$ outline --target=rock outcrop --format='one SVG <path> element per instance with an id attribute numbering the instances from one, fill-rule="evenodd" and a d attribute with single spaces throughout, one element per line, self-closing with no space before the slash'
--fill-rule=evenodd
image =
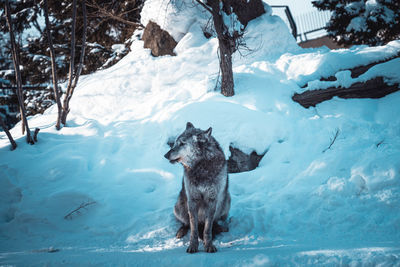
<path id="1" fill-rule="evenodd" d="M 175 54 L 173 51 L 177 44 L 177 43 L 169 33 L 161 28 L 159 25 L 154 22 L 150 21 L 146 26 L 143 34 L 142 39 L 144 42 L 144 48 L 150 48 L 152 55 L 157 57 L 159 56 L 170 55 L 174 56 Z"/>

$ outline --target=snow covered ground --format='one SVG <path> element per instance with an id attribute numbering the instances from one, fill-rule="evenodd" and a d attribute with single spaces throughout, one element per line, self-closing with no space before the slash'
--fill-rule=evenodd
<path id="1" fill-rule="evenodd" d="M 400 52 L 400 40 L 381 47 L 356 46 L 349 50 L 303 49 L 298 47 L 283 22 L 268 13 L 248 24 L 247 42 L 257 50 L 245 57 L 235 54 L 234 69 L 236 95 L 227 99 L 213 90 L 218 73 L 217 39 L 205 39 L 201 31 L 201 19 L 186 21 L 176 51 L 177 56 L 152 57 L 140 40 L 133 42 L 130 53 L 112 67 L 81 78 L 72 100 L 68 126 L 59 131 L 54 128 L 57 110 L 55 106 L 29 120 L 31 128 L 40 127 L 39 142 L 32 146 L 25 143 L 19 124 L 11 131 L 19 147 L 11 153 L 5 133 L 0 136 L 0 265 L 15 266 L 88 266 L 93 265 L 126 266 L 228 266 L 309 265 L 400 266 L 400 92 L 394 93 L 381 99 L 334 99 L 320 104 L 315 108 L 305 109 L 291 99 L 293 93 L 302 91 L 302 86 L 321 77 L 333 75 L 342 69 L 393 56 Z M 202 252 L 192 255 L 187 254 L 188 236 L 180 240 L 174 239 L 178 225 L 171 213 L 181 185 L 182 166 L 170 164 L 163 156 L 169 149 L 167 142 L 183 132 L 187 120 L 203 129 L 213 126 L 213 133 L 228 157 L 230 143 L 245 151 L 267 152 L 255 171 L 229 175 L 232 204 L 229 221 L 230 231 L 218 236 L 215 243 L 219 251 L 213 255 Z M 396 61 L 377 71 L 392 81 L 398 81 L 400 62 Z M 337 75 L 339 81 L 348 82 L 348 75 Z"/>

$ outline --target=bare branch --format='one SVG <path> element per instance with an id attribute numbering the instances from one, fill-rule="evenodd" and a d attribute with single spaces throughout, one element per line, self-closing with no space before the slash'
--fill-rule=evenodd
<path id="1" fill-rule="evenodd" d="M 339 128 L 337 128 L 333 139 L 331 139 L 331 143 L 330 143 L 329 147 L 328 147 L 321 152 L 323 153 L 327 151 L 327 150 L 331 149 L 331 148 L 338 136 L 340 132 Z"/>
<path id="2" fill-rule="evenodd" d="M 135 11 L 139 9 L 140 8 L 137 7 L 133 8 L 124 12 L 118 14 L 119 17 L 120 15 L 120 17 L 125 15 L 131 12 Z"/>
<path id="3" fill-rule="evenodd" d="M 58 111 L 58 115 L 56 123 L 56 129 L 60 131 L 61 125 L 61 121 L 62 107 L 60 98 L 60 94 L 58 86 L 58 81 L 56 69 L 56 62 L 55 58 L 56 56 L 54 48 L 50 30 L 50 25 L 48 13 L 48 1 L 44 0 L 44 12 L 46 28 L 46 32 L 50 51 L 51 61 L 52 72 L 53 84 L 54 95 L 56 100 Z"/>
<path id="4" fill-rule="evenodd" d="M 29 144 L 34 144 L 28 124 L 27 118 L 26 117 L 26 113 L 24 105 L 23 95 L 22 88 L 22 80 L 20 70 L 20 65 L 19 52 L 15 42 L 15 38 L 14 34 L 12 21 L 11 16 L 11 11 L 10 6 L 8 0 L 5 0 L 5 10 L 6 20 L 9 28 L 10 40 L 12 48 L 12 53 L 15 72 L 17 87 L 17 96 L 21 113 L 22 125 L 22 131 L 24 134 L 24 129 L 26 129 L 26 139 Z"/>
<path id="5" fill-rule="evenodd" d="M 135 8 L 125 12 L 119 14 L 115 14 L 107 9 L 98 5 L 95 1 L 92 1 L 87 3 L 87 6 L 91 7 L 97 10 L 99 14 L 96 15 L 96 17 L 99 16 L 107 17 L 125 24 L 130 25 L 136 27 L 140 27 L 144 28 L 144 26 L 140 23 L 134 22 L 127 20 L 123 19 L 122 16 L 127 13 L 137 10 L 139 8 Z"/>
<path id="6" fill-rule="evenodd" d="M 80 210 L 81 210 L 91 205 L 96 204 L 96 202 L 94 201 L 90 201 L 88 202 L 84 202 L 80 204 L 81 205 L 66 215 L 65 214 L 64 219 L 68 220 L 72 220 L 72 219 L 75 213 L 76 214 L 80 214 Z"/>
<path id="7" fill-rule="evenodd" d="M 7 136 L 10 142 L 12 147 L 11 146 L 11 150 L 16 150 L 14 149 L 18 146 L 17 145 L 8 129 L 8 128 L 4 122 L 1 116 L 0 117 L 0 124 Z"/>
<path id="8" fill-rule="evenodd" d="M 76 21 L 77 1 L 73 0 L 72 9 L 72 21 L 71 42 L 71 50 L 69 70 L 68 81 L 66 92 L 66 94 L 64 98 L 62 111 L 61 120 L 62 125 L 66 125 L 66 119 L 69 112 L 69 108 L 70 94 L 74 77 L 75 67 L 74 68 L 75 50 L 75 45 L 76 47 L 75 40 Z"/>
<path id="9" fill-rule="evenodd" d="M 85 0 L 83 0 L 82 3 L 83 23 L 82 43 L 81 50 L 80 59 L 77 71 L 75 75 L 73 83 L 71 88 L 70 89 L 71 91 L 69 95 L 70 99 L 72 97 L 74 90 L 78 82 L 83 66 L 85 53 L 86 45 L 87 25 L 87 16 L 86 5 Z"/>
<path id="10" fill-rule="evenodd" d="M 209 13 L 213 15 L 213 10 L 205 4 L 200 0 L 194 0 L 209 12 Z"/>
<path id="11" fill-rule="evenodd" d="M 43 34 L 43 32 L 37 20 L 37 19 L 32 22 L 32 23 L 35 28 L 39 31 L 42 36 Z"/>
<path id="12" fill-rule="evenodd" d="M 381 141 L 376 144 L 376 146 L 377 148 L 384 143 L 384 139 L 381 140 Z"/>
<path id="13" fill-rule="evenodd" d="M 39 128 L 36 128 L 33 135 L 33 139 L 36 143 L 37 141 L 37 136 L 40 130 Z"/>
<path id="14" fill-rule="evenodd" d="M 75 49 L 75 40 L 76 20 L 76 13 L 77 9 L 76 4 L 77 6 L 77 0 L 73 0 L 72 15 L 72 19 L 71 42 L 71 50 L 69 70 L 68 80 L 67 89 L 67 94 L 70 89 L 72 85 L 73 77 L 74 73 L 74 69 Z M 64 100 L 64 109 L 65 107 L 65 98 Z"/>

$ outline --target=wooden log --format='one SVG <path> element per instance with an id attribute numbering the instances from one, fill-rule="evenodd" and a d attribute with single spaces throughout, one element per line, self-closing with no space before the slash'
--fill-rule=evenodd
<path id="1" fill-rule="evenodd" d="M 400 90 L 399 84 L 387 85 L 384 81 L 382 77 L 376 77 L 376 78 L 369 80 L 366 82 L 359 82 L 355 83 L 348 88 L 337 87 L 332 87 L 325 89 L 312 90 L 308 90 L 300 94 L 296 93 L 292 96 L 293 101 L 297 102 L 304 107 L 308 108 L 311 106 L 315 107 L 318 104 L 324 101 L 329 100 L 336 96 L 342 98 L 346 99 L 351 98 L 381 98 L 389 94 Z"/>

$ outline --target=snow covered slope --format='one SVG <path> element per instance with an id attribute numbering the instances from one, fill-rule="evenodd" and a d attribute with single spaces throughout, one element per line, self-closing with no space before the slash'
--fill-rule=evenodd
<path id="1" fill-rule="evenodd" d="M 291 100 L 292 93 L 301 91 L 300 85 L 359 63 L 366 63 L 394 55 L 400 51 L 400 41 L 394 41 L 383 47 L 371 48 L 360 46 L 347 50 L 299 49 L 281 20 L 268 14 L 249 23 L 249 44 L 262 46 L 256 53 L 243 58 L 236 54 L 234 70 L 236 96 L 227 98 L 213 91 L 218 73 L 217 39 L 204 39 L 199 23 L 191 25 L 181 38 L 176 49 L 177 56 L 153 58 L 140 40 L 133 42 L 130 53 L 113 67 L 82 78 L 72 100 L 68 126 L 59 131 L 55 130 L 56 107 L 29 119 L 31 128 L 40 127 L 39 142 L 32 146 L 26 144 L 18 125 L 11 131 L 18 144 L 17 150 L 10 152 L 5 134 L 0 135 L 0 265 L 48 265 L 83 266 L 93 265 L 200 266 L 211 265 L 215 266 L 315 265 L 321 264 L 338 265 L 382 264 L 387 266 L 400 264 L 400 117 L 400 92 L 378 99 L 349 100 L 335 99 L 320 104 L 315 108 L 305 109 Z M 219 250 L 216 254 L 185 254 L 188 237 L 177 241 L 174 236 L 179 226 L 171 213 L 181 185 L 182 166 L 171 164 L 162 157 L 169 148 L 167 142 L 181 133 L 187 121 L 203 129 L 213 126 L 213 133 L 228 157 L 230 143 L 246 151 L 268 152 L 255 171 L 229 175 L 232 206 L 229 219 L 230 231 L 217 237 L 215 244 Z"/>

